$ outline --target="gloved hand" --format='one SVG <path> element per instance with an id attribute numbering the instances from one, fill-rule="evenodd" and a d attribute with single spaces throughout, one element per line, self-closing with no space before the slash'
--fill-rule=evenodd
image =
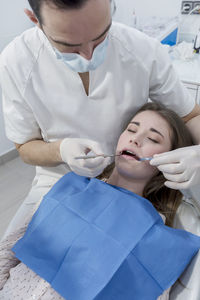
<path id="1" fill-rule="evenodd" d="M 105 158 L 101 157 L 84 160 L 85 159 L 75 159 L 75 157 L 80 156 L 84 156 L 88 154 L 105 154 L 102 149 L 100 145 L 96 142 L 91 140 L 76 138 L 65 138 L 60 145 L 60 154 L 63 162 L 67 163 L 71 170 L 81 176 L 94 177 L 102 173 L 106 166 L 110 164 L 112 160 L 111 158 Z"/>
<path id="2" fill-rule="evenodd" d="M 150 164 L 157 167 L 163 174 L 168 181 L 164 182 L 166 186 L 173 189 L 186 189 L 190 188 L 195 185 L 200 184 L 200 145 L 195 145 L 197 146 L 192 146 L 181 148 L 168 152 L 160 154 L 154 155 L 153 159 L 150 162 Z"/>

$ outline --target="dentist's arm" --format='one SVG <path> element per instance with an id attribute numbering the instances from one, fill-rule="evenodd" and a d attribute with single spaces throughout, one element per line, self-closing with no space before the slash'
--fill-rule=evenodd
<path id="1" fill-rule="evenodd" d="M 62 163 L 63 163 L 60 153 L 60 148 L 61 140 L 54 142 L 49 143 L 45 142 L 42 140 L 33 140 L 27 142 L 23 144 L 15 144 L 16 147 L 20 155 L 20 156 L 25 163 L 33 165 L 51 167 L 56 166 Z"/>
<path id="2" fill-rule="evenodd" d="M 101 146 L 96 142 L 91 140 L 76 138 L 65 138 L 65 139 L 54 142 L 47 143 L 42 140 L 33 140 L 26 143 L 22 145 L 16 144 L 19 153 L 24 162 L 30 164 L 34 165 L 51 167 L 56 166 L 63 163 L 66 163 L 72 171 L 82 176 L 95 177 L 101 173 L 105 169 L 107 165 L 111 163 L 111 159 L 109 158 L 98 157 L 98 158 L 86 160 L 76 160 L 75 157 L 78 156 L 85 156 L 91 151 L 96 154 L 103 154 L 104 152 Z"/>

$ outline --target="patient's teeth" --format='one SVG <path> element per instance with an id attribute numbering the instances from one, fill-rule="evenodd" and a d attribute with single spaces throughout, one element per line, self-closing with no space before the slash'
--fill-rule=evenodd
<path id="1" fill-rule="evenodd" d="M 127 150 L 126 152 L 132 154 L 130 155 L 134 155 L 136 154 L 132 152 Z"/>

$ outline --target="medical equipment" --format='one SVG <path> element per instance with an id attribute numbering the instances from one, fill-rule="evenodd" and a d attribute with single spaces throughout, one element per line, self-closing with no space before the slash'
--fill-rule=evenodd
<path id="1" fill-rule="evenodd" d="M 115 154 L 111 155 L 99 154 L 100 155 L 95 155 L 83 156 L 75 157 L 75 159 L 89 159 L 99 157 L 103 157 L 105 158 L 110 157 L 121 156 L 121 154 Z M 137 159 L 137 160 L 142 161 L 149 161 L 154 157 L 145 157 L 141 158 Z"/>
<path id="2" fill-rule="evenodd" d="M 82 176 L 95 177 L 103 172 L 103 171 L 111 162 L 111 157 L 104 158 L 99 156 L 97 159 L 88 161 L 89 160 L 79 161 L 74 158 L 80 156 L 85 156 L 86 152 L 90 155 L 95 155 L 95 153 L 103 153 L 108 152 L 99 143 L 92 140 L 76 138 L 65 138 L 60 145 L 60 154 L 62 159 L 70 168 L 74 172 Z"/>
<path id="3" fill-rule="evenodd" d="M 178 44 L 174 47 L 170 49 L 169 48 L 169 53 L 172 60 L 176 60 L 175 59 L 182 61 L 192 61 L 194 58 L 195 60 L 194 45 L 193 43 L 189 43 L 185 41 L 182 41 L 182 42 Z"/>
<path id="4" fill-rule="evenodd" d="M 100 157 L 106 158 L 107 157 L 111 157 L 120 156 L 121 154 L 116 155 L 112 155 L 99 154 L 97 155 L 80 156 L 74 158 L 76 159 L 90 159 Z"/>
<path id="5" fill-rule="evenodd" d="M 192 42 L 194 42 L 195 36 L 196 38 L 196 33 L 199 29 L 199 19 L 200 3 L 199 3 L 193 7 L 194 8 L 190 10 L 188 14 L 185 15 L 185 9 L 182 9 L 181 13 L 182 15 L 182 17 L 180 17 L 178 28 L 177 39 L 177 44 L 183 41 Z"/>
<path id="6" fill-rule="evenodd" d="M 111 16 L 113 17 L 114 16 L 117 9 L 117 6 L 115 0 L 110 0 L 111 4 Z"/>
<path id="7" fill-rule="evenodd" d="M 166 44 L 171 46 L 176 44 L 177 33 L 178 29 L 178 18 L 177 16 L 173 17 L 167 17 L 147 16 L 137 16 L 137 20 L 135 15 L 134 14 L 134 19 L 135 25 L 132 26 L 135 27 L 139 30 L 150 36 L 159 40 L 162 44 Z"/>
<path id="8" fill-rule="evenodd" d="M 199 30 L 195 38 L 194 45 L 194 51 L 195 53 L 199 53 L 200 49 L 200 27 Z"/>
<path id="9" fill-rule="evenodd" d="M 144 158 L 140 158 L 139 161 L 149 161 L 154 157 L 142 157 Z"/>

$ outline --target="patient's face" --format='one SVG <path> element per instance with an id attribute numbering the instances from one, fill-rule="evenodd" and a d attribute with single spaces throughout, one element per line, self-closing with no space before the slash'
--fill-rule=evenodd
<path id="1" fill-rule="evenodd" d="M 129 124 L 125 131 L 121 135 L 119 139 L 116 151 L 116 154 L 122 153 L 122 156 L 117 156 L 115 162 L 118 173 L 137 179 L 143 179 L 148 180 L 152 177 L 158 172 L 157 168 L 150 165 L 148 161 L 140 162 L 137 158 L 148 157 L 152 157 L 153 155 L 171 150 L 171 129 L 166 120 L 161 117 L 160 115 L 155 112 L 151 111 L 145 111 L 136 115 Z"/>

